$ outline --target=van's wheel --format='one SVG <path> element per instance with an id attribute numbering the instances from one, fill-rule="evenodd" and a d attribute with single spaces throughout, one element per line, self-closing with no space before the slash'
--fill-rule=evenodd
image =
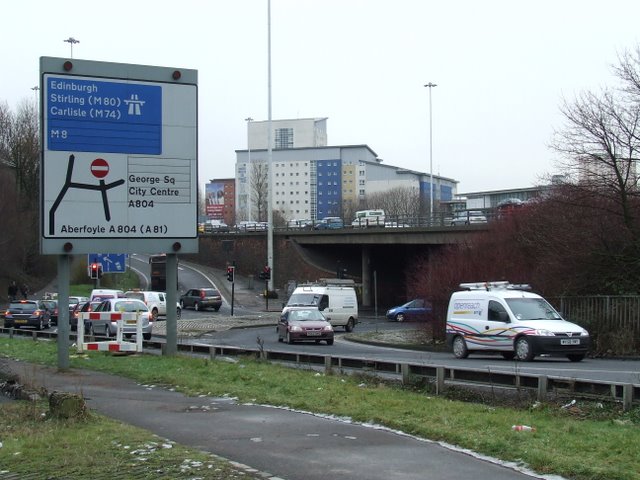
<path id="1" fill-rule="evenodd" d="M 152 337 L 152 333 L 143 333 L 143 339 L 147 341 L 150 341 Z"/>
<path id="2" fill-rule="evenodd" d="M 461 359 L 468 358 L 469 352 L 464 339 L 462 336 L 456 336 L 453 341 L 453 353 L 456 358 Z"/>
<path id="3" fill-rule="evenodd" d="M 501 354 L 505 360 L 512 360 L 515 356 L 515 352 L 509 351 L 511 352 L 502 352 Z"/>
<path id="4" fill-rule="evenodd" d="M 396 322 L 403 322 L 405 319 L 405 315 L 401 313 L 398 313 L 395 318 Z"/>
<path id="5" fill-rule="evenodd" d="M 531 346 L 529 339 L 525 336 L 520 336 L 516 341 L 514 351 L 515 349 L 515 358 L 520 361 L 532 361 L 534 357 L 533 350 Z"/>
<path id="6" fill-rule="evenodd" d="M 158 310 L 155 308 L 154 308 L 151 313 L 151 321 L 156 322 L 158 318 Z"/>
<path id="7" fill-rule="evenodd" d="M 329 339 L 327 340 L 326 341 L 327 345 L 329 345 L 329 346 L 334 344 L 334 339 Z"/>
<path id="8" fill-rule="evenodd" d="M 348 332 L 352 332 L 354 327 L 354 322 L 353 318 L 350 318 L 345 326 L 345 331 Z"/>
<path id="9" fill-rule="evenodd" d="M 567 357 L 571 362 L 577 362 L 581 361 L 585 358 L 585 354 L 568 354 Z"/>

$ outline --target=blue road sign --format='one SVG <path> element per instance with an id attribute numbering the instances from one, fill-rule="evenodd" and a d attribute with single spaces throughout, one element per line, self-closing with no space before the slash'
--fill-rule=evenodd
<path id="1" fill-rule="evenodd" d="M 141 83 L 111 82 L 68 76 L 50 76 L 46 78 L 47 126 L 47 146 L 49 150 L 141 154 L 151 154 L 158 155 L 162 153 L 162 86 Z"/>
<path id="2" fill-rule="evenodd" d="M 98 263 L 102 264 L 103 273 L 124 273 L 126 270 L 126 254 L 110 254 L 92 253 L 88 255 L 88 265 L 94 263 Z"/>

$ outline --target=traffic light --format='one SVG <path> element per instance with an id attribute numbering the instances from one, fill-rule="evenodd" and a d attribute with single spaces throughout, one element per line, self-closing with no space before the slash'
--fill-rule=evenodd
<path id="1" fill-rule="evenodd" d="M 103 267 L 101 263 L 99 263 L 97 267 L 97 278 L 100 279 L 102 278 L 103 274 Z"/>
<path id="2" fill-rule="evenodd" d="M 235 267 L 233 266 L 228 266 L 227 269 L 227 280 L 231 282 L 234 282 Z"/>
<path id="3" fill-rule="evenodd" d="M 98 279 L 102 278 L 103 271 L 102 264 L 93 262 L 90 266 L 89 264 L 89 277 L 92 279 Z"/>

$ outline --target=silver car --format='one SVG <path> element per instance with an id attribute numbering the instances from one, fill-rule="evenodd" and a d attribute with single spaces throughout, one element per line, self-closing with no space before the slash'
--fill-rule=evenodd
<path id="1" fill-rule="evenodd" d="M 125 298 L 113 298 L 102 301 L 91 313 L 118 313 L 131 312 L 136 313 L 142 317 L 142 327 L 143 337 L 146 341 L 151 339 L 152 331 L 151 313 L 145 303 L 137 299 Z M 103 334 L 108 337 L 115 337 L 117 332 L 117 320 L 101 319 L 95 319 L 91 318 L 88 333 Z M 127 339 L 136 333 L 136 325 L 123 325 L 123 334 Z"/>
<path id="2" fill-rule="evenodd" d="M 483 223 L 487 223 L 487 219 L 483 212 L 478 210 L 467 211 L 457 212 L 455 217 L 451 220 L 451 226 L 476 224 Z"/>

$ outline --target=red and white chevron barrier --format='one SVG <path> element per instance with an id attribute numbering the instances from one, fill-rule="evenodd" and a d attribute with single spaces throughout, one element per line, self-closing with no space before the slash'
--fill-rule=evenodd
<path id="1" fill-rule="evenodd" d="M 112 313 L 114 312 L 85 312 L 80 314 L 77 325 L 77 349 L 79 353 L 86 351 L 130 352 L 142 352 L 143 339 L 142 328 L 142 316 L 132 312 Z M 84 326 L 85 320 L 106 320 L 110 322 L 117 321 L 116 341 L 102 341 L 84 342 Z M 130 327 L 135 325 L 136 329 L 136 341 L 123 340 L 123 329 L 125 326 Z"/>

